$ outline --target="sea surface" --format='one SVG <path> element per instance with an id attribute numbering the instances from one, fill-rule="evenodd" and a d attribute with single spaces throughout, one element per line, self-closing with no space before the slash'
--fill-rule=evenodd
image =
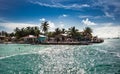
<path id="1" fill-rule="evenodd" d="M 120 74 L 120 39 L 106 39 L 104 43 L 88 45 L 39 45 L 21 44 L 0 44 L 0 74 Z"/>

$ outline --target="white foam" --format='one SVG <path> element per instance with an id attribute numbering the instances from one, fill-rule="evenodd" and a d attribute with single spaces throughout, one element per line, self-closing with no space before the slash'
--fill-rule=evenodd
<path id="1" fill-rule="evenodd" d="M 6 56 L 4 56 L 0 57 L 0 59 L 3 59 L 15 56 L 19 55 L 32 54 L 38 54 L 38 52 L 34 51 L 27 51 L 29 52 L 19 53 Z M 36 48 L 33 48 L 33 50 L 36 50 Z M 39 53 L 41 51 L 42 52 L 44 51 L 40 50 Z M 47 48 L 46 47 L 46 49 L 47 49 Z"/>
<path id="2" fill-rule="evenodd" d="M 116 56 L 120 58 L 120 53 L 116 53 Z"/>
<path id="3" fill-rule="evenodd" d="M 0 59 L 3 59 L 15 56 L 20 55 L 31 54 L 35 54 L 37 52 L 32 52 L 34 53 L 23 53 L 10 55 L 8 56 L 0 57 Z"/>
<path id="4" fill-rule="evenodd" d="M 60 45 L 55 45 L 57 46 L 53 46 L 51 47 L 50 45 L 50 47 L 43 50 L 41 50 L 40 49 L 39 54 L 44 53 L 52 53 L 56 54 L 62 52 L 62 51 L 72 49 L 68 46 Z"/>
<path id="5" fill-rule="evenodd" d="M 44 61 L 44 64 L 39 64 L 38 62 L 38 66 L 41 68 L 40 73 L 43 74 L 44 74 L 44 71 L 48 69 L 49 70 L 51 71 L 52 70 L 58 71 L 57 74 L 59 74 L 60 71 L 61 74 L 64 70 L 65 68 L 68 74 L 70 72 L 68 71 L 73 71 L 77 70 L 77 74 L 85 74 L 85 70 L 78 67 L 79 66 L 75 67 L 77 65 L 73 65 L 75 64 L 75 60 L 73 56 L 74 48 L 76 47 L 71 46 L 57 45 L 55 46 L 51 46 L 42 50 L 38 51 L 39 52 L 35 52 L 29 53 L 31 52 L 26 53 L 16 54 L 4 57 L 3 57 L 0 59 L 7 58 L 18 55 L 31 54 L 37 54 L 41 55 L 40 59 L 41 57 L 42 61 Z M 77 60 L 76 63 L 79 63 Z M 54 64 L 54 68 L 53 66 Z M 51 72 L 50 74 L 52 74 Z"/>
<path id="6" fill-rule="evenodd" d="M 76 47 L 67 46 L 57 45 L 58 46 L 54 46 L 50 47 L 38 52 L 38 54 L 42 55 L 41 59 L 42 57 L 42 61 L 43 59 L 46 66 L 39 66 L 44 69 L 43 70 L 45 69 L 43 68 L 47 69 L 45 68 L 50 68 L 51 69 L 52 68 L 52 70 L 57 70 L 55 71 L 63 72 L 65 68 L 66 70 L 69 74 L 69 70 L 71 70 L 75 67 L 74 66 L 75 61 L 73 55 L 74 50 L 72 50 Z M 85 71 L 81 69 L 82 70 L 78 70 L 79 73 L 76 74 L 84 74 Z M 54 68 L 53 68 L 50 66 L 54 65 Z M 76 68 L 74 69 L 78 69 L 80 68 Z M 72 69 L 69 69 L 70 68 Z"/>
<path id="7" fill-rule="evenodd" d="M 100 52 L 107 53 L 109 51 L 101 49 L 95 49 Z"/>
<path id="8" fill-rule="evenodd" d="M 113 56 L 116 56 L 120 58 L 120 53 L 116 52 L 111 52 L 110 53 L 115 55 Z"/>
<path id="9" fill-rule="evenodd" d="M 85 70 L 83 69 L 78 69 L 80 70 L 76 73 L 79 74 L 85 74 Z"/>

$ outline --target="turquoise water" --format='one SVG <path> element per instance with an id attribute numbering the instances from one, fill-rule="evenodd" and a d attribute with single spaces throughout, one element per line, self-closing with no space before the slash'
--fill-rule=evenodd
<path id="1" fill-rule="evenodd" d="M 84 45 L 62 45 L 38 45 L 20 44 L 0 44 L 0 74 L 120 74 L 120 39 L 107 39 L 109 40 L 105 40 L 105 42 L 100 44 Z"/>

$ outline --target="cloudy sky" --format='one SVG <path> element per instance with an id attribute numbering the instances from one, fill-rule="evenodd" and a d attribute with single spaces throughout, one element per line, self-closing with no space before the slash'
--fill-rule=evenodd
<path id="1" fill-rule="evenodd" d="M 0 31 L 5 30 L 3 31 L 12 32 L 16 27 L 23 28 L 21 27 L 34 26 L 40 26 L 41 22 L 46 20 L 49 21 L 50 27 L 50 31 L 51 31 L 58 27 L 63 28 L 68 28 L 74 26 L 78 29 L 81 30 L 82 30 L 87 26 L 91 27 L 93 29 L 93 33 L 94 35 L 98 35 L 100 37 L 115 37 L 120 36 L 120 0 L 0 0 Z"/>

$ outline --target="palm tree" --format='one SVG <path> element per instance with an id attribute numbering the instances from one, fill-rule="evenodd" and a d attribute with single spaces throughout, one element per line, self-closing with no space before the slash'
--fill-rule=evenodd
<path id="1" fill-rule="evenodd" d="M 85 27 L 84 32 L 87 33 L 91 34 L 92 33 L 92 29 L 89 27 Z"/>
<path id="2" fill-rule="evenodd" d="M 63 27 L 61 31 L 63 33 L 65 33 L 66 31 Z"/>
<path id="3" fill-rule="evenodd" d="M 57 35 L 61 33 L 61 30 L 58 28 L 56 28 L 55 31 L 55 35 Z"/>
<path id="4" fill-rule="evenodd" d="M 41 28 L 44 33 L 44 34 L 48 31 L 49 25 L 50 24 L 46 21 L 42 23 Z"/>
<path id="5" fill-rule="evenodd" d="M 14 31 L 15 31 L 15 35 L 17 38 L 18 40 L 20 37 L 20 30 L 17 26 Z"/>
<path id="6" fill-rule="evenodd" d="M 84 32 L 83 31 L 85 39 L 90 40 L 91 40 L 92 36 L 91 32 L 92 34 L 92 29 L 89 27 L 85 27 Z"/>
<path id="7" fill-rule="evenodd" d="M 20 31 L 20 30 L 17 26 L 14 31 L 16 32 Z"/>
<path id="8" fill-rule="evenodd" d="M 54 37 L 54 32 L 47 32 L 47 36 L 50 37 Z"/>
<path id="9" fill-rule="evenodd" d="M 81 36 L 80 32 L 78 32 L 79 30 L 74 27 L 70 27 L 72 28 L 69 28 L 68 33 L 71 38 L 75 40 L 80 40 Z"/>
<path id="10" fill-rule="evenodd" d="M 39 28 L 38 27 L 34 27 L 34 32 L 36 36 L 38 36 L 40 32 Z"/>
<path id="11" fill-rule="evenodd" d="M 71 35 L 72 37 L 76 37 L 75 36 L 78 31 L 79 30 L 74 27 L 70 27 L 72 28 L 69 28 L 69 35 Z"/>

